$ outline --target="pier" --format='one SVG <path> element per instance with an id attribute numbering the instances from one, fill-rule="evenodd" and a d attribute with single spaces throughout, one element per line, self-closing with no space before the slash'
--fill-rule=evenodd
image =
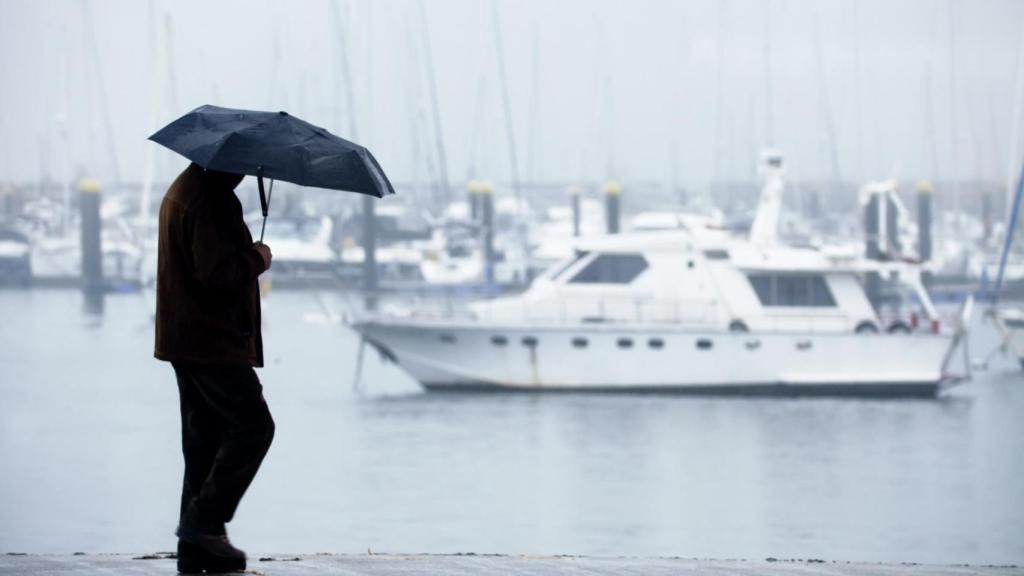
<path id="1" fill-rule="evenodd" d="M 817 559 L 782 559 L 768 558 L 760 560 L 553 556 L 466 554 L 440 555 L 410 554 L 370 554 L 363 555 L 264 555 L 251 557 L 246 573 L 284 576 L 313 574 L 330 575 L 403 576 L 448 575 L 452 576 L 519 575 L 546 576 L 569 575 L 604 575 L 641 574 L 645 576 L 725 575 L 878 576 L 1006 576 L 1024 574 L 1024 568 L 1016 566 L 933 565 L 909 563 L 894 564 L 828 561 Z M 42 576 L 83 576 L 93 574 L 117 574 L 123 576 L 143 576 L 175 573 L 175 560 L 171 554 L 130 555 L 126 554 L 77 555 L 8 555 L 0 557 L 0 574 L 34 574 Z"/>

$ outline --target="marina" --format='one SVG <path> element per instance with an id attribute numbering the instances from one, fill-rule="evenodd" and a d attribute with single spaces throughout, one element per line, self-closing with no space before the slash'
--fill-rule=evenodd
<path id="1" fill-rule="evenodd" d="M 1024 5 L 1014 2 L 691 0 L 685 2 L 389 0 L 252 1 L 242 5 L 184 0 L 56 0 L 57 8 L 0 1 L 0 67 L 9 79 L 0 126 L 0 546 L 0 574 L 167 574 L 235 569 L 257 574 L 618 574 L 995 575 L 1024 573 L 1024 155 Z"/>

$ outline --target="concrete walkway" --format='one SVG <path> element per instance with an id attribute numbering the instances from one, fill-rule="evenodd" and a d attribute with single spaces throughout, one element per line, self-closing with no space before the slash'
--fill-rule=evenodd
<path id="1" fill-rule="evenodd" d="M 944 566 L 909 564 L 880 564 L 768 559 L 753 561 L 656 558 L 538 557 L 490 555 L 419 555 L 375 554 L 371 555 L 258 556 L 251 557 L 248 573 L 270 576 L 294 576 L 320 574 L 334 576 L 364 575 L 369 576 L 414 576 L 448 575 L 465 576 L 496 575 L 528 575 L 547 576 L 568 575 L 649 576 L 672 575 L 763 575 L 767 574 L 803 576 L 903 576 L 1024 575 L 1024 566 Z M 0 575 L 78 576 L 91 575 L 144 576 L 174 574 L 176 570 L 174 557 L 164 554 L 139 556 L 123 555 L 8 555 L 0 556 Z"/>

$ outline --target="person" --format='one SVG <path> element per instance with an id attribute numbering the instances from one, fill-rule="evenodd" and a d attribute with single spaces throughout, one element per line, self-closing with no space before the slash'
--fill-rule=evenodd
<path id="1" fill-rule="evenodd" d="M 264 366 L 258 277 L 271 266 L 272 252 L 264 243 L 254 243 L 242 216 L 241 204 L 233 191 L 245 176 L 205 169 L 192 163 L 175 179 L 162 200 L 159 216 L 157 295 L 154 357 L 172 364 L 179 388 L 183 451 L 185 467 L 178 523 L 178 570 L 182 573 L 244 571 L 246 555 L 231 544 L 225 528 L 257 472 L 271 444 L 275 427 L 254 368 Z"/>

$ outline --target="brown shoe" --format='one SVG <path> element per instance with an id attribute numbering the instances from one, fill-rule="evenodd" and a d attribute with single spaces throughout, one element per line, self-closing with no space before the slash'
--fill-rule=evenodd
<path id="1" fill-rule="evenodd" d="M 214 533 L 201 531 L 183 523 L 179 525 L 176 534 L 180 540 L 197 547 L 212 556 L 223 559 L 244 561 L 246 557 L 245 553 L 232 545 L 226 533 Z"/>
<path id="2" fill-rule="evenodd" d="M 246 559 L 232 559 L 213 556 L 201 548 L 185 541 L 179 539 L 177 549 L 177 571 L 182 574 L 221 573 L 244 572 L 246 568 Z"/>

